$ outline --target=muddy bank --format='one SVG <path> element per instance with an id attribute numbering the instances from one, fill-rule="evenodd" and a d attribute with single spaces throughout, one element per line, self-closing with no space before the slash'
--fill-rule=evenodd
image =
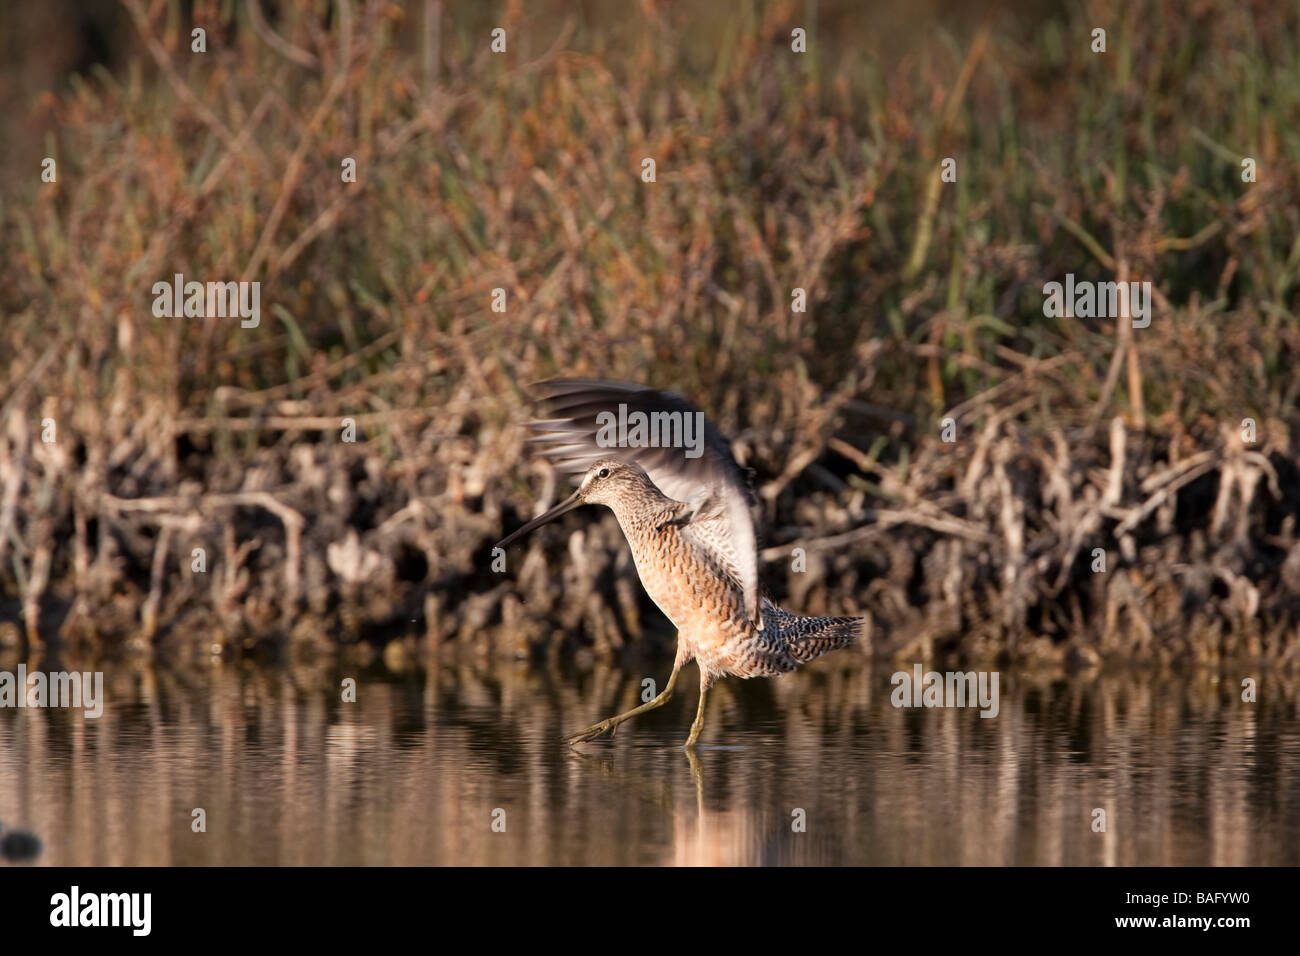
<path id="1" fill-rule="evenodd" d="M 242 654 L 261 648 L 297 650 L 406 638 L 411 647 L 457 641 L 496 654 L 539 657 L 586 647 L 599 657 L 614 657 L 634 642 L 669 643 L 672 630 L 642 592 L 627 547 L 609 512 L 592 507 L 511 550 L 503 570 L 494 570 L 492 542 L 564 492 L 545 468 L 522 458 L 519 430 L 506 424 L 438 445 L 419 470 L 358 443 L 290 436 L 256 453 L 251 469 L 223 471 L 198 439 L 176 463 L 179 480 L 169 488 L 159 471 L 95 470 L 71 440 L 49 445 L 16 428 L 0 444 L 4 564 L 27 572 L 9 584 L 0 641 L 34 649 L 46 641 L 81 649 L 128 644 L 168 654 Z M 869 458 L 843 427 L 802 473 L 787 481 L 759 474 L 764 584 L 787 607 L 805 614 L 869 613 L 873 625 L 864 652 L 884 655 L 946 652 L 1087 664 L 1113 659 L 1204 663 L 1244 658 L 1294 663 L 1300 653 L 1300 540 L 1296 535 L 1300 472 L 1286 445 L 1261 434 L 1253 446 L 1226 430 L 1215 445 L 1197 450 L 1132 428 L 1117 418 L 1091 429 L 1034 436 L 1022 424 L 986 410 L 982 427 L 958 428 L 964 440 L 924 444 L 905 469 Z M 429 425 L 411 430 L 409 447 L 432 447 Z M 493 460 L 519 460 L 520 474 L 497 474 Z"/>

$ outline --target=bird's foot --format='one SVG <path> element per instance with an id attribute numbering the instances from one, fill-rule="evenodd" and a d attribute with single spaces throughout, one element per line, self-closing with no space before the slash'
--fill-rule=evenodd
<path id="1" fill-rule="evenodd" d="M 589 741 L 608 733 L 612 737 L 615 733 L 619 722 L 614 718 L 608 718 L 581 731 L 566 737 L 566 741 L 570 746 Z"/>

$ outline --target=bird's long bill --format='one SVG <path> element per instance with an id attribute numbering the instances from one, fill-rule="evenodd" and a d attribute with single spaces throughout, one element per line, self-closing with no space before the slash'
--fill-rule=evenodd
<path id="1" fill-rule="evenodd" d="M 579 492 L 575 491 L 573 495 L 540 516 L 530 521 L 498 542 L 496 547 L 504 548 L 511 543 L 541 526 L 575 509 L 583 503 L 579 496 Z"/>

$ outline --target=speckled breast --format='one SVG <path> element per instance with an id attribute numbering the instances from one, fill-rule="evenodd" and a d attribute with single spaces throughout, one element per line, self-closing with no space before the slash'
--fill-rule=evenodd
<path id="1" fill-rule="evenodd" d="M 689 654 L 712 676 L 770 676 L 793 670 L 796 662 L 786 654 L 774 627 L 770 633 L 757 631 L 744 617 L 741 592 L 705 561 L 680 535 L 675 527 L 659 528 L 623 527 L 631 547 L 638 574 L 647 593 L 674 624 Z"/>

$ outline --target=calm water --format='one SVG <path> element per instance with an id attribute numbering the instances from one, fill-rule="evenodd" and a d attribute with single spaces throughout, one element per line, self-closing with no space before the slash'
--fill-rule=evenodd
<path id="1" fill-rule="evenodd" d="M 644 671 L 546 672 L 520 664 L 486 669 L 445 664 L 399 672 L 359 672 L 357 703 L 340 702 L 338 668 L 262 669 L 227 664 L 183 672 L 127 663 L 106 665 L 106 712 L 90 722 L 74 711 L 0 709 L 0 822 L 37 831 L 46 845 L 39 864 L 106 864 L 1290 864 L 1300 863 L 1300 687 L 1265 674 L 1067 677 L 1002 672 L 1000 714 L 983 720 L 974 709 L 896 710 L 890 702 L 889 672 L 844 655 L 775 681 L 723 682 L 713 693 L 702 748 L 693 762 L 681 749 L 696 704 L 695 669 L 684 672 L 685 691 L 666 708 L 623 726 L 616 739 L 569 750 L 561 736 L 637 703 L 642 677 L 665 678 L 670 661 L 647 663 Z M 1240 702 L 1239 679 L 1262 677 L 1258 704 Z M 207 833 L 191 832 L 191 810 L 206 810 Z M 1093 808 L 1106 810 L 1106 833 L 1092 832 Z M 505 833 L 492 830 L 495 810 L 504 810 Z M 806 831 L 794 833 L 795 810 L 802 810 Z"/>

